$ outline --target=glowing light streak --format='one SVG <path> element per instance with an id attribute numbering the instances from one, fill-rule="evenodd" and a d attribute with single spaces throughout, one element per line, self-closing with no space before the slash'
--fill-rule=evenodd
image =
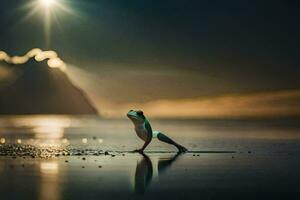
<path id="1" fill-rule="evenodd" d="M 25 55 L 21 56 L 9 56 L 6 52 L 2 51 L 0 51 L 0 61 L 4 61 L 10 64 L 16 64 L 14 65 L 20 64 L 24 64 L 29 61 L 30 58 L 34 58 L 37 62 L 41 62 L 45 60 L 48 60 L 47 63 L 50 68 L 58 68 L 63 71 L 65 71 L 67 66 L 65 62 L 60 58 L 59 58 L 57 53 L 54 51 L 42 51 L 42 50 L 38 48 L 34 48 L 26 53 Z"/>

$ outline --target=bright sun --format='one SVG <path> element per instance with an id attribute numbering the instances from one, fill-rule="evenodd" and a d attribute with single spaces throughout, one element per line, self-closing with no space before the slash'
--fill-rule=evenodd
<path id="1" fill-rule="evenodd" d="M 70 15 L 78 16 L 78 14 L 72 9 L 70 1 L 64 0 L 28 0 L 26 1 L 28 2 L 23 5 L 24 9 L 25 9 L 29 10 L 25 16 L 23 17 L 22 21 L 28 20 L 29 19 L 37 14 L 38 14 L 42 17 L 44 28 L 45 42 L 47 47 L 50 42 L 51 24 L 55 23 L 60 26 L 60 18 L 63 17 L 63 13 L 72 14 Z M 58 14 L 60 15 L 58 18 Z"/>
<path id="2" fill-rule="evenodd" d="M 48 8 L 52 6 L 55 2 L 55 0 L 39 0 L 40 4 Z"/>

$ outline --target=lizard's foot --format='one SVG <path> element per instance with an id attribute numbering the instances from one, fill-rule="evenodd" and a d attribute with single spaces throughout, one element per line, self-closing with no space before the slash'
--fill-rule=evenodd
<path id="1" fill-rule="evenodd" d="M 179 145 L 176 145 L 177 148 L 179 153 L 184 153 L 188 151 L 188 149 L 183 146 Z"/>
<path id="2" fill-rule="evenodd" d="M 144 153 L 144 149 L 137 149 L 132 152 L 134 152 L 142 154 Z"/>

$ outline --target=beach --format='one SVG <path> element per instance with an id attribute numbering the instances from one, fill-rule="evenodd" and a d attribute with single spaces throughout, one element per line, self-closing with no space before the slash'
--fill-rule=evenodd
<path id="1" fill-rule="evenodd" d="M 162 130 L 187 147 L 189 152 L 182 154 L 177 154 L 174 148 L 155 140 L 146 150 L 144 155 L 130 152 L 142 145 L 141 141 L 137 138 L 129 121 L 125 120 L 111 120 L 87 117 L 81 118 L 73 118 L 53 116 L 35 116 L 33 117 L 19 117 L 1 118 L 1 139 L 5 138 L 5 142 L 0 145 L 0 165 L 1 199 L 55 199 L 59 200 L 68 199 L 237 199 L 295 199 L 299 198 L 298 186 L 300 182 L 300 158 L 299 120 L 293 120 L 254 121 L 224 120 L 152 120 L 152 125 L 155 130 Z"/>

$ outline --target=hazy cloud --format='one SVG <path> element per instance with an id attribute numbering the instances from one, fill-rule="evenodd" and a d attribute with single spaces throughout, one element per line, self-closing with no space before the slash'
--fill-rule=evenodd
<path id="1" fill-rule="evenodd" d="M 59 58 L 57 53 L 56 52 L 51 50 L 47 51 L 44 51 L 38 48 L 33 48 L 32 50 L 28 51 L 25 55 L 21 56 L 11 56 L 6 53 L 7 52 L 1 51 L 0 52 L 0 61 L 3 61 L 10 64 L 25 64 L 30 58 L 34 58 L 37 62 L 40 62 L 45 60 L 48 59 L 47 63 L 49 67 L 55 68 L 59 68 L 64 71 L 66 67 L 66 64 Z"/>
<path id="2" fill-rule="evenodd" d="M 283 90 L 285 91 L 265 92 L 246 94 L 230 94 L 222 96 L 175 100 L 162 100 L 154 101 L 143 104 L 135 104 L 117 105 L 111 110 L 107 110 L 103 107 L 102 110 L 106 111 L 107 116 L 112 117 L 122 117 L 126 111 L 130 109 L 143 109 L 148 116 L 162 118 L 263 118 L 286 117 L 300 117 L 300 90 Z"/>

